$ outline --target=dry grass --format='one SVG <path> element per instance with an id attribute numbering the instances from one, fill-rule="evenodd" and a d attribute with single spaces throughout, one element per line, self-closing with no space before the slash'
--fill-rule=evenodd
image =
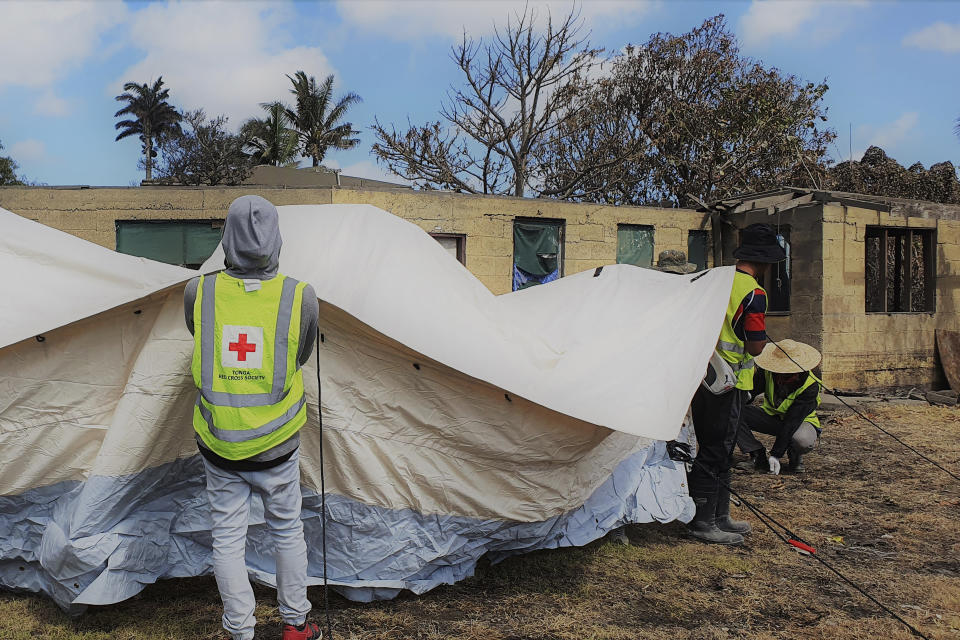
<path id="1" fill-rule="evenodd" d="M 907 639 L 911 633 L 812 561 L 792 551 L 766 530 L 757 530 L 740 549 L 716 548 L 687 539 L 680 524 L 631 526 L 629 548 L 600 541 L 587 547 L 534 553 L 478 569 L 476 578 L 417 597 L 407 594 L 391 602 L 357 604 L 332 596 L 335 635 L 344 639 L 575 640 L 785 638 L 836 639 Z M 807 458 L 806 475 L 778 477 L 736 474 L 735 487 L 813 544 L 821 554 L 933 639 L 960 638 L 960 485 L 919 459 L 852 415 L 830 420 L 821 448 Z M 219 637 L 219 598 L 212 578 L 167 581 L 147 587 L 138 597 L 114 606 L 94 608 L 78 619 L 67 618 L 49 600 L 35 596 L 0 594 L 0 639 L 17 640 L 40 637 L 59 640 L 197 639 Z M 960 469 L 960 409 L 878 405 L 870 411 L 883 425 L 952 469 Z M 258 587 L 258 637 L 278 638 L 278 621 L 272 591 Z M 322 591 L 314 588 L 310 593 L 321 621 Z"/>

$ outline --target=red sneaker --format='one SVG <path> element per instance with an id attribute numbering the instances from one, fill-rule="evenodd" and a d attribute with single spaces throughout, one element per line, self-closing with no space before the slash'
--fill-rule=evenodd
<path id="1" fill-rule="evenodd" d="M 301 629 L 297 627 L 289 624 L 283 624 L 282 629 L 282 640 L 320 640 L 322 637 L 322 632 L 316 624 L 307 621 Z"/>

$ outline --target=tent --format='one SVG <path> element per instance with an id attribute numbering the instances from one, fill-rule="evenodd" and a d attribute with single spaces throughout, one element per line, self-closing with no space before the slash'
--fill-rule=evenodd
<path id="1" fill-rule="evenodd" d="M 313 284 L 321 301 L 319 359 L 304 367 L 310 418 L 302 432 L 301 465 L 310 583 L 322 583 L 319 451 L 323 442 L 327 496 L 327 561 L 330 583 L 352 600 L 389 599 L 405 588 L 418 593 L 468 577 L 483 554 L 495 561 L 524 551 L 586 544 L 625 523 L 691 519 L 683 466 L 668 459 L 663 441 L 677 437 L 720 330 L 734 269 L 718 268 L 696 277 L 672 275 L 616 264 L 496 297 L 420 228 L 371 205 L 280 206 L 283 272 Z M 0 311 L 0 586 L 46 593 L 67 610 L 122 601 L 159 579 L 211 573 L 210 536 L 203 475 L 190 420 L 195 393 L 190 375 L 191 338 L 184 325 L 181 292 L 195 271 L 119 254 L 0 209 L 0 268 L 5 274 Z M 248 572 L 259 582 L 275 585 L 272 555 L 259 501 L 254 498 L 247 550 Z M 220 248 L 200 271 L 222 268 Z"/>

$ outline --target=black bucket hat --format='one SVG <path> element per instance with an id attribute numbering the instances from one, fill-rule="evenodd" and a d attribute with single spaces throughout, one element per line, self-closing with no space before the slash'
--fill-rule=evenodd
<path id="1" fill-rule="evenodd" d="M 748 226 L 741 231 L 741 244 L 733 253 L 734 257 L 739 260 L 758 263 L 777 263 L 786 259 L 786 253 L 777 240 L 777 235 L 773 227 L 769 224 L 755 223 Z"/>

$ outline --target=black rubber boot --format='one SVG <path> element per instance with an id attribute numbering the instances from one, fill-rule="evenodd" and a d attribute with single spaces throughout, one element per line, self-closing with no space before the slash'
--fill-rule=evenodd
<path id="1" fill-rule="evenodd" d="M 791 474 L 804 474 L 805 468 L 802 462 L 802 456 L 800 453 L 796 452 L 792 445 L 788 449 L 788 463 L 786 471 Z"/>
<path id="2" fill-rule="evenodd" d="M 719 475 L 720 482 L 718 488 L 718 492 L 716 516 L 716 525 L 721 531 L 745 535 L 752 532 L 752 527 L 748 522 L 744 521 L 732 520 L 730 517 L 730 491 L 723 483 L 730 484 L 732 474 L 728 471 Z"/>
<path id="3" fill-rule="evenodd" d="M 691 477 L 689 482 L 691 496 L 694 500 L 696 507 L 696 514 L 694 518 L 688 525 L 688 531 L 694 537 L 704 542 L 728 545 L 738 545 L 744 542 L 743 536 L 737 533 L 724 531 L 717 527 L 716 518 L 718 494 L 716 480 L 712 479 L 707 480 Z"/>

